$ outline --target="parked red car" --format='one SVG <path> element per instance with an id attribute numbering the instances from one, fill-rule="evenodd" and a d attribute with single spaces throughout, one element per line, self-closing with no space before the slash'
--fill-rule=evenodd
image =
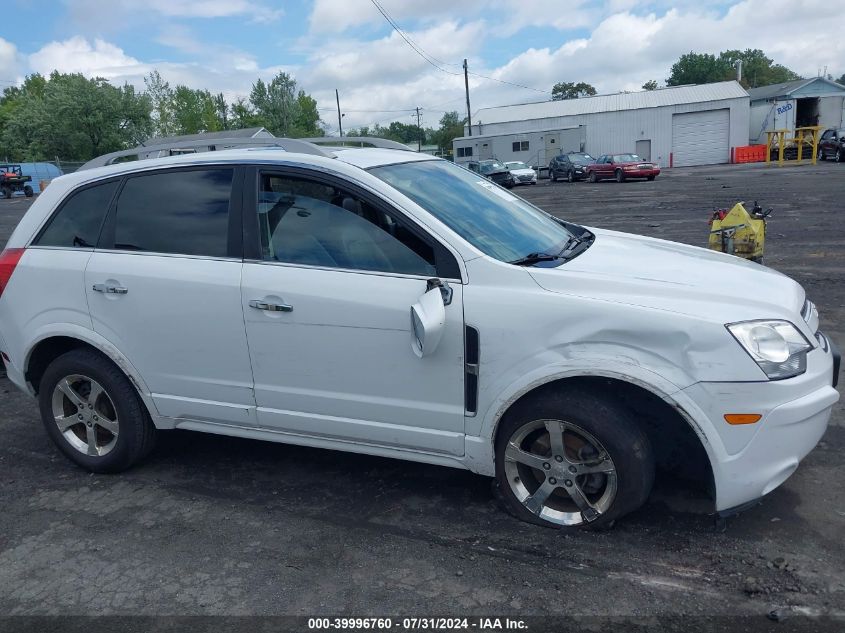
<path id="1" fill-rule="evenodd" d="M 623 182 L 627 179 L 638 178 L 644 178 L 652 182 L 660 172 L 659 167 L 651 162 L 642 160 L 637 154 L 626 153 L 620 154 L 608 154 L 600 156 L 595 162 L 586 166 L 587 179 L 591 182 L 596 182 L 600 180 L 613 178 L 618 182 Z"/>

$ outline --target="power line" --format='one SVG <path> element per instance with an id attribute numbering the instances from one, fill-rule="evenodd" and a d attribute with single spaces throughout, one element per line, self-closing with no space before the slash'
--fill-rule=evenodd
<path id="1" fill-rule="evenodd" d="M 433 56 L 428 53 L 412 40 L 398 25 L 384 8 L 375 0 L 371 0 L 372 3 L 392 27 L 414 51 L 428 63 L 435 68 L 445 73 L 456 76 L 461 76 L 462 72 L 454 72 L 441 66 L 450 66 L 459 67 L 459 65 L 442 61 Z M 550 91 L 535 88 L 521 84 L 484 75 L 470 71 L 466 71 L 471 75 L 480 78 L 544 94 L 551 94 Z"/>
<path id="2" fill-rule="evenodd" d="M 393 28 L 412 49 L 429 64 L 435 68 L 445 73 L 452 75 L 458 76 L 462 73 L 448 70 L 434 62 L 446 65 L 446 63 L 432 57 L 415 44 L 393 20 L 380 4 L 375 0 L 371 0 L 371 2 Z"/>

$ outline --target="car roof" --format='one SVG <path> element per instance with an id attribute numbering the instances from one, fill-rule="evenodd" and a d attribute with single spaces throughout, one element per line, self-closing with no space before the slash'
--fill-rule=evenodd
<path id="1" fill-rule="evenodd" d="M 339 162 L 355 167 L 363 169 L 390 164 L 436 160 L 443 160 L 433 156 L 410 151 L 376 148 L 338 148 L 332 152 L 335 158 L 287 151 L 280 148 L 241 148 L 214 151 L 191 153 L 125 162 L 82 170 L 55 179 L 70 187 L 76 184 L 131 173 L 172 167 L 219 164 L 288 164 L 311 165 L 328 168 Z"/>

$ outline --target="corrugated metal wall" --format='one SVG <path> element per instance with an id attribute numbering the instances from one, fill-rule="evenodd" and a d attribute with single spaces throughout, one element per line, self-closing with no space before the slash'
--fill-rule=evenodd
<path id="1" fill-rule="evenodd" d="M 748 143 L 749 123 L 749 98 L 732 99 L 634 110 L 597 113 L 481 125 L 481 133 L 485 135 L 495 135 L 509 142 L 520 134 L 529 134 L 534 131 L 585 126 L 586 132 L 585 151 L 595 156 L 606 153 L 634 151 L 638 140 L 650 140 L 652 160 L 663 166 L 668 166 L 672 143 L 672 115 L 676 113 L 723 109 L 730 108 L 730 147 L 743 146 Z M 469 139 L 455 140 L 456 148 Z M 522 158 L 501 158 L 505 160 L 522 160 Z"/>

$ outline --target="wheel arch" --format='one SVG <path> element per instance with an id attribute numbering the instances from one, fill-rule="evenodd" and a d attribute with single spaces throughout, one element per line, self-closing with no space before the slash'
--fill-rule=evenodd
<path id="1" fill-rule="evenodd" d="M 724 451 L 723 447 L 712 443 L 719 440 L 714 433 L 708 433 L 699 422 L 703 413 L 676 388 L 668 390 L 633 376 L 602 371 L 594 373 L 577 373 L 553 377 L 541 383 L 526 386 L 502 403 L 496 412 L 490 435 L 490 445 L 494 453 L 502 423 L 508 412 L 529 399 L 538 398 L 551 391 L 576 387 L 601 393 L 603 397 L 608 396 L 621 403 L 634 413 L 653 445 L 657 464 L 664 469 L 678 472 L 687 478 L 704 484 L 715 503 L 718 455 Z"/>
<path id="2" fill-rule="evenodd" d="M 37 395 L 43 373 L 52 361 L 71 350 L 84 348 L 91 349 L 107 358 L 128 378 L 135 388 L 152 419 L 158 424 L 159 417 L 148 388 L 139 373 L 129 360 L 113 345 L 109 341 L 93 332 L 77 326 L 70 326 L 68 330 L 48 332 L 43 332 L 32 341 L 27 350 L 23 368 L 23 376 L 32 395 Z"/>

